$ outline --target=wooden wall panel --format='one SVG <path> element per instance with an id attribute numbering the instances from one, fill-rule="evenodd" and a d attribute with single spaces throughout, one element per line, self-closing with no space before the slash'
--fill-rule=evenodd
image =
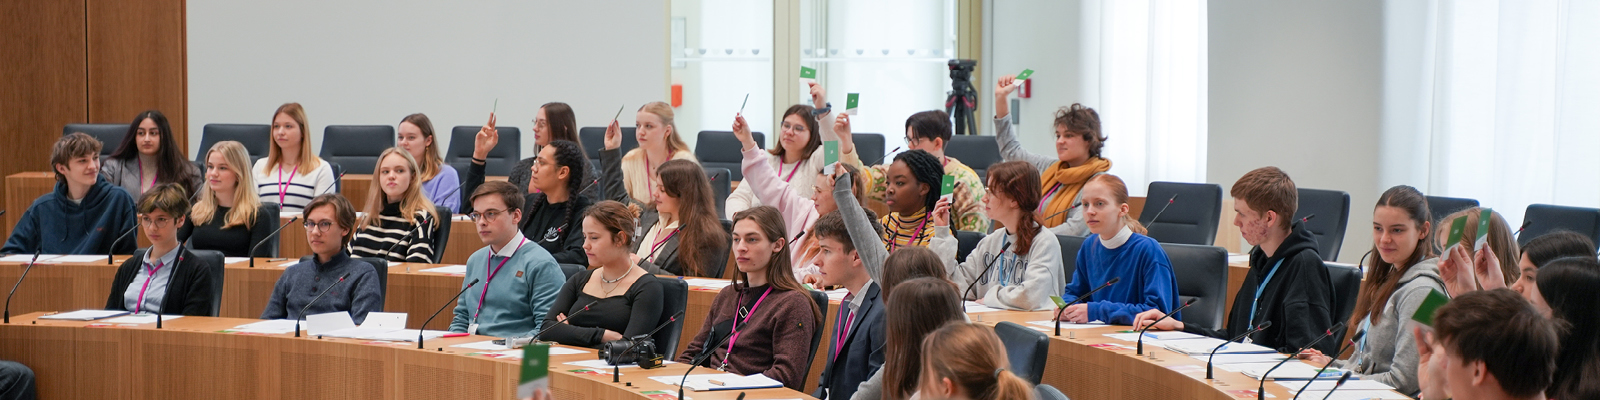
<path id="1" fill-rule="evenodd" d="M 169 120 L 180 148 L 187 152 L 186 81 L 186 60 L 184 0 L 86 0 L 88 120 L 95 123 L 127 123 L 140 112 L 152 109 L 160 110 Z"/>
<path id="2" fill-rule="evenodd" d="M 86 58 L 85 3 L 81 1 L 47 0 L 31 1 L 0 1 L 0 56 L 0 111 L 0 169 L 0 177 L 24 171 L 48 171 L 49 148 L 59 136 L 63 125 L 84 120 L 87 114 Z M 0 232 L 8 237 L 12 225 L 4 224 Z M 25 210 L 7 210 L 8 214 L 19 214 Z"/>

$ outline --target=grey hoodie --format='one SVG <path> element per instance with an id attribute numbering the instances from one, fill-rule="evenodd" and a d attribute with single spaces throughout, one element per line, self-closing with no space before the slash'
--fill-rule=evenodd
<path id="1" fill-rule="evenodd" d="M 1392 386 L 1400 393 L 1413 394 L 1420 390 L 1417 379 L 1418 353 L 1411 323 L 1411 318 L 1431 290 L 1436 290 L 1443 294 L 1448 294 L 1439 275 L 1437 257 L 1418 262 L 1403 274 L 1395 291 L 1383 308 L 1382 316 L 1370 321 L 1371 325 L 1363 339 L 1364 345 L 1358 345 L 1350 359 L 1336 362 L 1335 366 L 1352 370 L 1363 379 L 1373 380 Z"/>

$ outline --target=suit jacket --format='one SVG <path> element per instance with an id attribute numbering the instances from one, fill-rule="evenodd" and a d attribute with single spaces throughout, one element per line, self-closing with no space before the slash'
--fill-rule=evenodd
<path id="1" fill-rule="evenodd" d="M 179 255 L 182 261 L 177 263 L 177 269 L 173 271 L 166 295 L 162 301 L 161 310 L 163 314 L 179 314 L 187 316 L 215 316 L 217 311 L 212 308 L 213 293 L 210 269 L 200 258 L 187 249 L 181 249 Z M 141 267 L 145 255 L 149 248 L 139 250 L 119 267 L 115 275 L 105 309 L 131 311 L 125 309 L 124 294 Z"/>
<path id="2" fill-rule="evenodd" d="M 884 363 L 884 346 L 886 338 L 886 308 L 882 301 L 880 284 L 871 281 L 862 294 L 865 298 L 851 323 L 851 329 L 843 339 L 842 348 L 836 354 L 835 349 L 842 347 L 836 330 L 827 347 L 819 350 L 828 352 L 828 360 L 814 397 L 821 399 L 850 399 L 862 382 L 867 381 Z"/>

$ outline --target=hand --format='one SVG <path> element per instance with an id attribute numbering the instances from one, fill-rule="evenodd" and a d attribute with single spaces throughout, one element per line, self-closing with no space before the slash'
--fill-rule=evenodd
<path id="1" fill-rule="evenodd" d="M 621 334 L 614 331 L 609 330 L 605 330 L 602 336 L 602 343 L 615 341 L 620 340 L 624 338 Z"/>
<path id="2" fill-rule="evenodd" d="M 565 321 L 567 318 L 564 313 L 558 313 L 556 320 L 558 322 Z"/>
<path id="3" fill-rule="evenodd" d="M 1486 290 L 1491 290 L 1506 287 L 1503 270 L 1499 260 L 1490 246 L 1486 245 L 1481 250 L 1477 252 L 1474 262 L 1475 267 L 1474 271 L 1480 288 Z"/>
<path id="4" fill-rule="evenodd" d="M 1010 94 L 1016 90 L 1017 86 L 1015 86 L 1016 81 L 1013 75 L 1005 75 L 1000 77 L 994 90 L 994 95 L 997 102 L 1006 99 Z"/>
<path id="5" fill-rule="evenodd" d="M 496 127 L 496 117 L 492 112 L 488 121 L 475 136 L 473 153 L 471 157 L 482 160 L 486 159 L 489 153 L 498 144 L 498 133 Z"/>
<path id="6" fill-rule="evenodd" d="M 813 107 L 819 109 L 825 107 L 826 103 L 826 92 L 823 86 L 815 82 L 809 82 L 809 92 L 813 102 Z"/>
<path id="7" fill-rule="evenodd" d="M 1332 359 L 1325 355 L 1318 350 L 1314 349 L 1308 349 L 1298 354 L 1297 358 L 1308 361 L 1314 364 L 1321 365 L 1325 365 Z"/>
<path id="8" fill-rule="evenodd" d="M 854 153 L 854 145 L 852 139 L 850 115 L 843 113 L 838 113 L 834 120 L 833 130 L 839 140 L 840 146 L 840 151 L 841 155 Z"/>
<path id="9" fill-rule="evenodd" d="M 944 198 L 940 198 L 936 204 L 934 209 L 931 214 L 936 227 L 937 226 L 949 227 L 950 222 L 950 213 L 951 205 L 949 199 Z"/>
<path id="10" fill-rule="evenodd" d="M 1068 307 L 1060 313 L 1059 320 L 1061 321 L 1073 323 L 1087 323 L 1087 304 L 1079 304 L 1075 304 Z"/>
<path id="11" fill-rule="evenodd" d="M 817 274 L 809 274 L 804 276 L 801 283 L 806 284 L 812 285 L 814 287 L 820 287 L 821 281 L 821 276 Z"/>
<path id="12" fill-rule="evenodd" d="M 1447 377 L 1444 373 L 1444 365 L 1447 360 L 1443 355 L 1442 348 L 1435 348 L 1432 338 L 1431 333 L 1426 332 L 1420 327 L 1413 327 L 1415 337 L 1417 342 L 1416 347 L 1419 353 L 1417 371 L 1418 383 L 1422 393 L 1421 398 L 1427 399 L 1438 398 L 1449 398 L 1450 396 L 1447 386 Z"/>
<path id="13" fill-rule="evenodd" d="M 613 120 L 606 128 L 604 139 L 604 150 L 612 150 L 619 149 L 622 141 L 619 121 Z"/>
<path id="14" fill-rule="evenodd" d="M 1150 328 L 1151 330 L 1172 331 L 1182 330 L 1184 326 L 1182 322 L 1171 319 L 1162 320 L 1167 314 L 1155 309 L 1153 309 L 1140 313 L 1136 316 L 1132 326 L 1136 329 L 1143 329 L 1150 325 L 1157 320 L 1161 320 L 1161 322 Z"/>
<path id="15" fill-rule="evenodd" d="M 1477 289 L 1475 282 L 1473 262 L 1464 245 L 1458 244 L 1447 250 L 1446 257 L 1443 257 L 1439 265 L 1439 274 L 1445 285 L 1447 290 L 1454 297 Z"/>
<path id="16" fill-rule="evenodd" d="M 745 119 L 740 115 L 736 115 L 734 122 L 732 126 L 732 131 L 740 142 L 742 146 L 740 151 L 747 151 L 756 147 L 757 143 L 753 140 L 753 136 L 749 127 Z"/>
<path id="17" fill-rule="evenodd" d="M 531 397 L 525 398 L 521 400 L 550 400 L 554 399 L 553 394 L 548 388 L 542 388 L 536 390 Z"/>

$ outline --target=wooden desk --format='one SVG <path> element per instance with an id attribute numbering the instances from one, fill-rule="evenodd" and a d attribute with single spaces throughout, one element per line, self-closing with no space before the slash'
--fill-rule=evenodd
<path id="1" fill-rule="evenodd" d="M 446 264 L 465 264 L 470 255 L 485 246 L 478 236 L 474 223 L 463 216 L 452 218 L 450 235 L 441 263 Z M 279 257 L 295 259 L 311 253 L 303 226 L 291 226 L 280 232 L 279 249 Z M 280 218 L 280 224 L 289 224 L 290 218 Z M 297 219 L 294 224 L 298 225 L 303 222 Z"/>

